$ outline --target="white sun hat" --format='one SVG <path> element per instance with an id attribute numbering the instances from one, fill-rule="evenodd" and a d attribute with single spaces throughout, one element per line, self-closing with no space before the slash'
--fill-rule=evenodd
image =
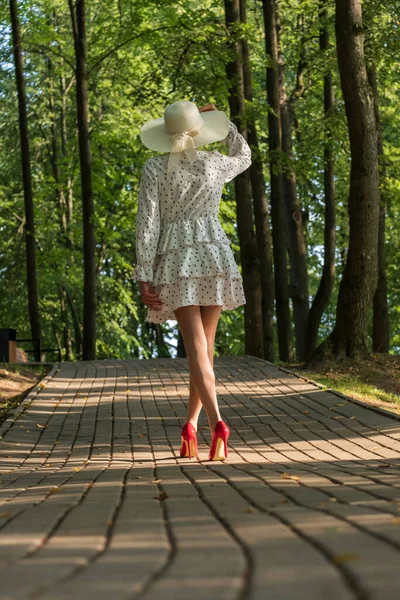
<path id="1" fill-rule="evenodd" d="M 169 152 L 168 172 L 177 166 L 183 153 L 187 156 L 190 161 L 195 160 L 197 155 L 196 148 L 211 143 L 223 140 L 227 137 L 229 130 L 229 119 L 223 111 L 216 110 L 199 112 L 198 107 L 192 102 L 184 100 L 170 104 L 165 110 L 163 117 L 152 120 L 144 124 L 140 131 L 140 137 L 143 144 L 150 149 L 161 152 Z"/>

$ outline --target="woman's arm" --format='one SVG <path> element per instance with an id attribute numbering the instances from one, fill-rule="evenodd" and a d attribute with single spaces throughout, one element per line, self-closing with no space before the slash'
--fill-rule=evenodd
<path id="1" fill-rule="evenodd" d="M 222 164 L 225 171 L 225 182 L 229 182 L 240 173 L 248 168 L 252 164 L 251 155 L 251 150 L 246 140 L 239 132 L 235 124 L 231 121 L 230 121 L 228 133 L 227 137 L 223 140 L 228 146 L 229 153 L 228 157 L 219 153 L 222 158 Z M 199 108 L 199 112 L 205 112 L 219 109 L 212 103 L 206 105 Z"/>
<path id="2" fill-rule="evenodd" d="M 140 184 L 138 207 L 136 219 L 136 265 L 133 272 L 133 279 L 138 281 L 149 282 L 153 282 L 153 267 L 156 254 L 160 230 L 160 214 L 158 196 L 158 184 L 156 172 L 149 159 L 145 164 L 143 168 Z"/>
<path id="3" fill-rule="evenodd" d="M 252 164 L 251 155 L 251 150 L 246 140 L 239 132 L 235 124 L 231 121 L 230 121 L 228 134 L 224 141 L 228 145 L 229 155 L 226 159 L 226 165 L 225 182 L 229 182 L 236 176 L 248 168 Z"/>

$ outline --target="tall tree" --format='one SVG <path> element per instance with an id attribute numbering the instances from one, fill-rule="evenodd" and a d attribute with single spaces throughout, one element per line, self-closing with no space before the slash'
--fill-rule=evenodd
<path id="1" fill-rule="evenodd" d="M 269 220 L 269 215 L 266 188 L 255 120 L 254 110 L 252 106 L 253 98 L 253 88 L 249 49 L 246 37 L 242 35 L 241 40 L 242 49 L 244 93 L 246 102 L 246 117 L 248 141 L 252 151 L 252 163 L 249 169 L 253 200 L 257 243 L 260 260 L 260 268 L 262 300 L 263 346 L 263 358 L 272 362 L 274 361 L 274 329 L 273 325 L 274 309 L 274 285 L 272 243 Z M 240 19 L 242 23 L 246 23 L 246 0 L 240 0 Z"/>
<path id="2" fill-rule="evenodd" d="M 372 90 L 374 101 L 374 109 L 377 126 L 377 141 L 378 157 L 380 162 L 381 198 L 379 212 L 378 253 L 378 284 L 373 301 L 373 329 L 372 333 L 373 343 L 373 351 L 377 353 L 388 353 L 390 341 L 387 287 L 386 262 L 386 251 L 385 247 L 386 241 L 386 213 L 387 205 L 384 192 L 384 187 L 382 184 L 385 178 L 385 172 L 383 138 L 380 117 L 378 91 L 376 71 L 376 65 L 372 64 L 368 69 L 368 78 Z"/>
<path id="3" fill-rule="evenodd" d="M 331 117 L 334 106 L 334 92 L 332 74 L 328 61 L 324 61 L 327 65 L 323 80 L 324 100 L 324 127 L 325 131 L 324 150 L 324 250 L 323 269 L 317 292 L 312 303 L 309 313 L 307 325 L 306 342 L 307 357 L 311 356 L 317 346 L 319 328 L 322 316 L 327 307 L 332 293 L 335 277 L 336 216 L 335 197 L 334 164 L 334 157 L 332 145 L 332 138 Z M 330 47 L 328 20 L 328 15 L 324 0 L 322 0 L 320 7 L 320 30 L 319 43 L 321 52 L 326 55 Z"/>
<path id="4" fill-rule="evenodd" d="M 85 0 L 69 0 L 69 4 L 74 42 L 76 65 L 76 89 L 80 164 L 81 174 L 81 185 L 83 216 L 84 258 L 84 303 L 83 326 L 83 345 L 82 356 L 83 360 L 91 360 L 96 358 L 96 310 L 97 306 L 96 289 L 96 262 L 94 225 L 93 221 L 94 215 L 94 207 L 89 126 L 88 95 L 86 54 L 85 7 Z"/>
<path id="5" fill-rule="evenodd" d="M 29 136 L 27 118 L 25 86 L 23 68 L 20 27 L 18 13 L 17 0 L 10 0 L 10 8 L 15 68 L 18 100 L 22 172 L 25 212 L 25 231 L 26 253 L 27 280 L 29 313 L 32 338 L 41 339 L 40 319 L 38 301 L 36 260 L 35 239 L 34 212 L 30 158 Z M 36 358 L 40 362 L 40 352 Z"/>
<path id="6" fill-rule="evenodd" d="M 301 43 L 300 56 L 296 76 L 296 87 L 288 97 L 285 80 L 285 62 L 281 51 L 280 36 L 279 14 L 276 12 L 278 39 L 280 86 L 280 109 L 282 133 L 282 149 L 285 160 L 285 167 L 282 172 L 284 201 L 287 216 L 288 244 L 290 271 L 290 296 L 292 300 L 296 346 L 297 360 L 301 361 L 305 360 L 305 351 L 306 331 L 309 308 L 308 275 L 307 271 L 306 250 L 303 216 L 297 192 L 296 174 L 293 167 L 293 145 L 292 140 L 295 102 L 300 98 L 304 91 L 304 85 L 303 80 L 305 64 L 304 47 L 304 42 Z M 304 14 L 300 20 L 304 20 Z"/>
<path id="7" fill-rule="evenodd" d="M 343 277 L 340 283 L 335 327 L 330 337 L 334 355 L 358 358 L 368 355 L 369 348 L 368 339 L 369 316 L 378 281 L 378 232 L 380 199 L 377 142 L 377 133 L 372 92 L 368 80 L 364 54 L 361 0 L 336 0 L 336 20 L 335 24 L 339 70 L 348 124 L 351 154 L 350 188 L 348 202 L 349 224 L 349 245 Z"/>
<path id="8" fill-rule="evenodd" d="M 262 299 L 260 277 L 260 269 L 256 238 L 254 228 L 254 220 L 250 184 L 248 170 L 238 175 L 234 180 L 237 211 L 238 234 L 240 243 L 243 283 L 246 297 L 245 311 L 245 352 L 250 355 L 263 357 L 263 335 L 261 303 Z M 225 0 L 225 19 L 229 34 L 228 47 L 232 54 L 226 68 L 229 85 L 229 102 L 231 118 L 242 135 L 247 138 L 247 133 L 245 119 L 245 106 L 244 87 L 242 63 L 243 61 L 241 44 L 234 30 L 235 26 L 240 20 L 240 13 L 239 0 Z"/>
<path id="9" fill-rule="evenodd" d="M 267 97 L 270 108 L 268 115 L 270 175 L 272 231 L 273 245 L 276 307 L 279 351 L 279 356 L 282 361 L 288 362 L 292 360 L 291 323 L 290 317 L 286 246 L 287 232 L 285 225 L 285 216 L 283 192 L 281 163 L 282 159 L 282 137 L 280 109 L 279 62 L 277 24 L 277 13 L 276 0 L 262 0 L 265 31 L 265 38 L 266 52 L 268 59 L 266 72 L 267 92 Z"/>

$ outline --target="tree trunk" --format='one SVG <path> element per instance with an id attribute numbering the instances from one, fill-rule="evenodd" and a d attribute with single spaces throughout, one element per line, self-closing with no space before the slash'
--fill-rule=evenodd
<path id="1" fill-rule="evenodd" d="M 262 0 L 265 30 L 265 41 L 268 64 L 266 71 L 267 91 L 268 102 L 270 109 L 268 113 L 270 166 L 271 206 L 273 249 L 275 273 L 275 290 L 278 336 L 279 356 L 282 361 L 288 362 L 293 359 L 291 336 L 291 329 L 287 270 L 286 237 L 285 216 L 283 198 L 282 176 L 280 163 L 282 155 L 282 141 L 280 111 L 277 24 L 276 0 Z"/>
<path id="2" fill-rule="evenodd" d="M 360 0 L 336 0 L 336 33 L 339 70 L 348 123 L 351 153 L 350 191 L 348 204 L 349 218 L 349 247 L 343 277 L 340 284 L 335 328 L 330 337 L 333 353 L 337 356 L 346 356 L 359 359 L 369 354 L 368 329 L 370 312 L 378 281 L 378 261 L 379 181 L 377 142 L 377 134 L 372 94 L 368 81 L 363 49 L 362 14 Z"/>
<path id="3" fill-rule="evenodd" d="M 263 357 L 262 313 L 261 308 L 262 300 L 260 274 L 260 267 L 254 228 L 254 222 L 248 170 L 238 175 L 234 180 L 237 211 L 237 221 L 241 258 L 243 283 L 246 299 L 244 307 L 245 325 L 245 351 L 248 355 Z M 229 83 L 229 102 L 231 117 L 241 134 L 246 138 L 243 72 L 241 56 L 241 46 L 231 33 L 232 37 L 228 44 L 229 48 L 234 51 L 234 56 L 226 66 L 226 70 Z M 227 28 L 230 32 L 232 24 L 238 23 L 240 19 L 239 0 L 225 0 L 225 15 Z"/>
<path id="4" fill-rule="evenodd" d="M 177 357 L 182 358 L 188 357 L 187 356 L 186 349 L 184 343 L 183 337 L 180 330 L 178 328 L 177 352 Z"/>
<path id="5" fill-rule="evenodd" d="M 292 300 L 295 331 L 297 361 L 305 361 L 305 349 L 306 331 L 309 308 L 308 289 L 308 277 L 306 257 L 306 248 L 302 213 L 297 194 L 296 175 L 291 165 L 293 161 L 292 130 L 293 121 L 291 113 L 295 100 L 301 96 L 303 85 L 302 80 L 304 68 L 304 57 L 300 58 L 298 69 L 296 87 L 290 103 L 286 90 L 285 81 L 284 62 L 279 51 L 280 81 L 280 109 L 282 133 L 282 150 L 287 158 L 287 165 L 282 173 L 283 183 L 284 203 L 287 217 L 288 245 L 290 268 L 290 296 Z M 279 25 L 277 22 L 278 40 L 279 49 Z"/>
<path id="6" fill-rule="evenodd" d="M 171 358 L 171 354 L 167 343 L 164 336 L 162 328 L 160 324 L 155 324 L 155 333 L 156 343 L 157 345 L 158 357 L 164 357 Z"/>
<path id="7" fill-rule="evenodd" d="M 88 101 L 86 55 L 85 6 L 85 0 L 76 0 L 75 6 L 73 0 L 69 0 L 69 4 L 71 16 L 74 39 L 76 63 L 76 78 L 78 129 L 83 215 L 84 261 L 84 304 L 83 327 L 83 347 L 82 356 L 83 360 L 93 360 L 96 356 L 96 310 L 97 306 L 96 291 L 96 264 L 94 226 L 93 220 L 94 216 L 94 205 L 92 185 L 92 174 L 88 115 Z"/>
<path id="8" fill-rule="evenodd" d="M 67 245 L 67 229 L 66 206 L 65 196 L 60 171 L 58 146 L 57 133 L 57 122 L 54 96 L 53 75 L 53 67 L 51 59 L 47 59 L 48 68 L 49 90 L 49 108 L 51 123 L 51 137 L 50 160 L 55 183 L 57 207 L 58 212 L 61 243 L 65 246 Z"/>
<path id="9" fill-rule="evenodd" d="M 307 357 L 311 356 L 318 344 L 318 333 L 322 315 L 329 303 L 334 284 L 335 274 L 336 217 L 334 170 L 334 160 L 331 142 L 332 134 L 329 121 L 334 105 L 334 94 L 332 78 L 332 74 L 329 70 L 324 76 L 324 105 L 325 127 L 324 168 L 324 191 L 325 199 L 324 222 L 324 260 L 322 276 L 309 313 L 307 328 L 306 343 Z M 320 14 L 320 49 L 323 53 L 329 49 L 329 32 L 327 18 L 327 10 L 322 8 Z"/>
<path id="10" fill-rule="evenodd" d="M 274 282 L 272 248 L 272 242 L 269 222 L 268 205 L 262 160 L 261 159 L 253 109 L 251 107 L 247 114 L 247 134 L 248 142 L 252 150 L 252 163 L 249 169 L 253 200 L 257 244 L 260 261 L 261 288 L 262 294 L 263 351 L 263 358 L 272 362 L 274 361 L 274 330 L 273 326 L 274 308 Z M 251 67 L 247 40 L 244 36 L 241 40 L 243 63 L 243 75 L 245 100 L 251 104 L 253 100 Z M 240 18 L 242 23 L 246 23 L 246 0 L 240 0 Z"/>
<path id="11" fill-rule="evenodd" d="M 25 212 L 25 233 L 28 298 L 30 325 L 32 338 L 41 340 L 41 331 L 38 301 L 35 240 L 34 221 L 34 213 L 30 159 L 29 137 L 27 120 L 25 86 L 23 72 L 23 67 L 20 30 L 16 0 L 10 0 L 10 10 L 16 78 L 18 101 L 22 172 Z M 35 359 L 40 362 L 40 355 Z"/>
<path id="12" fill-rule="evenodd" d="M 390 345 L 390 337 L 388 308 L 387 287 L 386 264 L 385 239 L 386 210 L 387 206 L 384 191 L 381 197 L 379 213 L 378 248 L 378 286 L 373 299 L 373 352 L 378 353 L 388 353 Z M 377 142 L 378 158 L 380 161 L 380 172 L 381 182 L 385 177 L 385 171 L 383 141 L 380 119 L 378 90 L 376 76 L 376 66 L 372 65 L 368 70 L 368 78 L 373 93 L 374 103 L 374 109 L 377 126 Z"/>
<path id="13" fill-rule="evenodd" d="M 63 346 L 65 350 L 65 360 L 68 361 L 72 360 L 72 344 L 70 328 L 69 329 L 68 314 L 66 305 L 67 303 L 67 294 L 65 290 L 62 286 L 59 286 L 59 294 L 60 306 L 61 320 L 63 324 Z"/>
<path id="14" fill-rule="evenodd" d="M 65 82 L 65 78 L 62 74 L 60 77 L 60 92 L 61 96 L 60 113 L 61 144 L 61 149 L 64 165 L 67 163 L 67 122 L 66 118 L 67 110 L 66 104 L 67 94 L 67 90 Z M 71 228 L 73 217 L 73 188 L 71 175 L 68 173 L 67 182 L 67 197 L 66 202 L 67 214 L 66 214 L 68 230 L 68 247 L 72 250 L 74 246 Z"/>
<path id="15" fill-rule="evenodd" d="M 82 355 L 82 337 L 81 324 L 80 319 L 70 292 L 67 288 L 63 288 L 65 292 L 67 301 L 70 311 L 74 328 L 75 342 L 75 355 L 78 360 L 80 360 Z"/>

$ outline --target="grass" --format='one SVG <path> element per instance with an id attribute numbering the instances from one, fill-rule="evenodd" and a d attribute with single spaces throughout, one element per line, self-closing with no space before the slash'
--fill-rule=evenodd
<path id="1" fill-rule="evenodd" d="M 381 408 L 400 414 L 400 356 L 384 355 L 375 355 L 369 359 L 359 362 L 349 359 L 345 359 L 339 362 L 329 360 L 309 366 L 303 365 L 289 365 L 288 368 L 305 378 L 310 379 L 322 385 L 326 388 L 338 391 L 348 396 L 372 405 Z"/>
<path id="2" fill-rule="evenodd" d="M 49 372 L 52 366 L 46 363 L 42 365 L 30 365 L 26 363 L 0 363 L 0 425 L 7 418 L 10 412 L 18 406 L 29 393 L 32 388 Z"/>

